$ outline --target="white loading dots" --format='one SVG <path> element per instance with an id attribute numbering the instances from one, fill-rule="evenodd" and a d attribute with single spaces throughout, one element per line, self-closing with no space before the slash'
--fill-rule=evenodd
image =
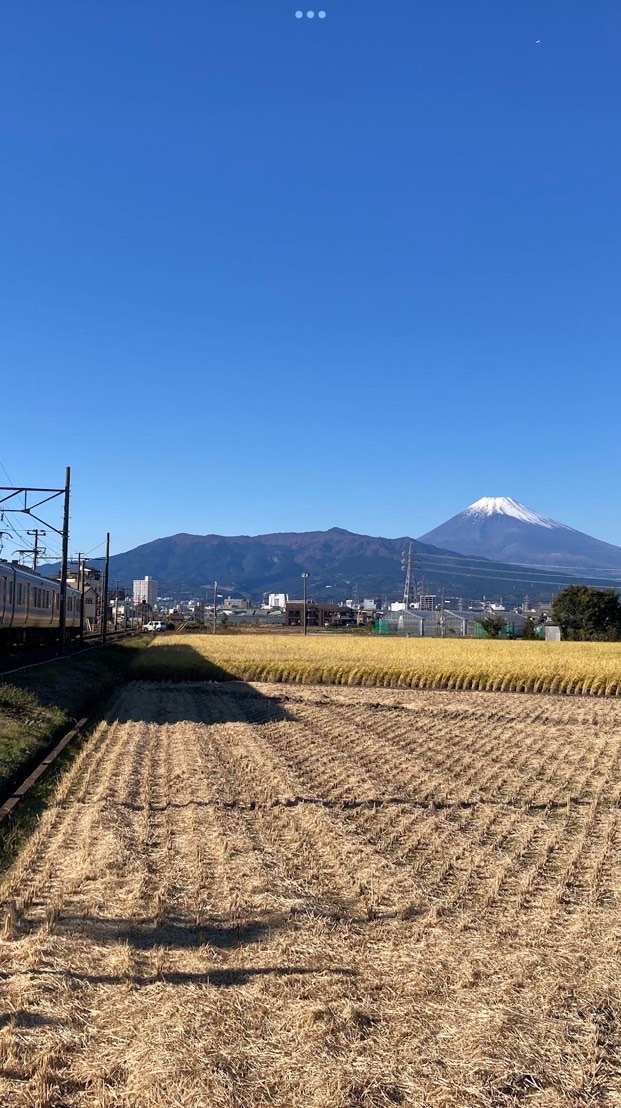
<path id="1" fill-rule="evenodd" d="M 295 15 L 296 19 L 303 19 L 305 15 L 307 19 L 314 19 L 316 15 L 320 19 L 325 19 L 327 14 L 325 10 L 321 10 L 316 13 L 313 9 L 305 12 L 301 10 L 296 10 Z"/>

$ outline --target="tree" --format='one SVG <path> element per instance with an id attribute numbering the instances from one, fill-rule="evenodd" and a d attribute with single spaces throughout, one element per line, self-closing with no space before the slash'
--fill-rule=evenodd
<path id="1" fill-rule="evenodd" d="M 536 639 L 536 625 L 533 617 L 529 616 L 524 620 L 523 633 L 524 640 L 532 640 Z"/>
<path id="2" fill-rule="evenodd" d="M 560 625 L 563 638 L 574 640 L 621 640 L 621 607 L 617 593 L 613 588 L 602 589 L 581 585 L 573 585 L 566 588 L 554 598 L 552 606 L 552 617 L 554 622 Z"/>
<path id="3" fill-rule="evenodd" d="M 478 620 L 488 638 L 498 638 L 506 625 L 505 619 L 500 614 L 491 614 L 484 618 Z"/>

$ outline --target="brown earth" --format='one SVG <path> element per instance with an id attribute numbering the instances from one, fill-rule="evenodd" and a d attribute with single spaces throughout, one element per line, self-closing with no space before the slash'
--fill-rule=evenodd
<path id="1" fill-rule="evenodd" d="M 0 992 L 0 1106 L 68 1106 L 354 1108 L 399 1104 L 415 1106 L 621 1106 L 620 1039 L 621 703 L 512 695 L 230 685 L 130 685 L 81 754 L 1 891 Z"/>

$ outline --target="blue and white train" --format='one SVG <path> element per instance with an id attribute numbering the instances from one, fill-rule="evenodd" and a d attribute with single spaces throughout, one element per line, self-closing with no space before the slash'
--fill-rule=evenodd
<path id="1" fill-rule="evenodd" d="M 0 647 L 17 643 L 41 644 L 58 639 L 60 615 L 60 582 L 42 577 L 38 574 L 15 563 L 8 563 L 0 560 Z M 80 632 L 80 592 L 67 586 L 66 617 L 66 633 L 68 638 L 76 638 Z"/>

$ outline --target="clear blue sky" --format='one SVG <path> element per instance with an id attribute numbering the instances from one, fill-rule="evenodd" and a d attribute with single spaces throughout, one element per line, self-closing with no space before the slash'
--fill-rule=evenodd
<path id="1" fill-rule="evenodd" d="M 0 270 L 1 460 L 15 483 L 61 484 L 66 463 L 73 468 L 72 549 L 93 547 L 109 528 L 115 552 L 177 531 L 244 533 L 343 527 L 375 534 L 422 534 L 482 495 L 509 495 L 548 515 L 621 545 L 619 486 L 621 208 L 621 9 L 617 0 L 474 1 L 322 0 L 324 20 L 295 19 L 296 0 L 32 0 L 3 5 L 0 47 Z"/>

